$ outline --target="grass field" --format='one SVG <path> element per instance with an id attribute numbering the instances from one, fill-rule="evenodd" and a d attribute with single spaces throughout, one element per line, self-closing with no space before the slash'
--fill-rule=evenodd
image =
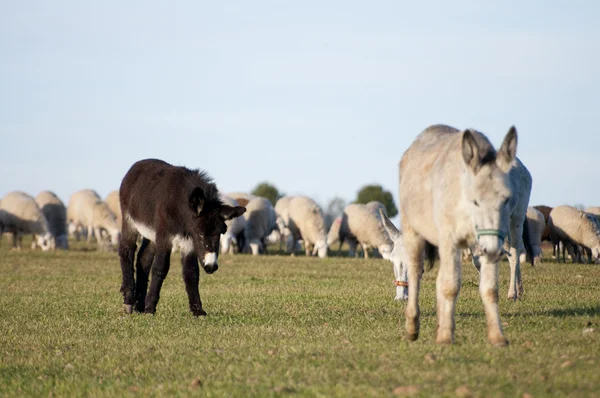
<path id="1" fill-rule="evenodd" d="M 201 276 L 201 294 L 208 317 L 196 319 L 189 312 L 178 258 L 173 255 L 171 271 L 165 282 L 156 315 L 123 315 L 117 254 L 86 250 L 82 243 L 69 252 L 9 251 L 5 240 L 0 249 L 0 396 L 133 396 L 138 395 L 261 396 L 509 396 L 600 396 L 600 266 L 546 263 L 534 269 L 524 266 L 525 295 L 518 303 L 506 300 L 508 265 L 504 263 L 501 270 L 501 316 L 510 345 L 506 348 L 492 348 L 485 341 L 485 320 L 479 295 L 477 273 L 470 264 L 464 267 L 462 288 L 457 307 L 456 345 L 448 346 L 435 345 L 435 270 L 425 274 L 421 302 L 422 315 L 420 340 L 411 344 L 403 337 L 404 303 L 393 301 L 392 264 L 380 259 L 365 260 L 336 257 L 324 259 L 281 256 L 221 256 L 219 272 Z"/>

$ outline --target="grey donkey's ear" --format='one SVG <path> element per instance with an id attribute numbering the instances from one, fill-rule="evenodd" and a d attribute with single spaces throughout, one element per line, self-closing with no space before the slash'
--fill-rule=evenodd
<path id="1" fill-rule="evenodd" d="M 517 133 L 516 129 L 513 125 L 508 132 L 497 154 L 496 162 L 498 166 L 503 172 L 507 173 L 510 169 L 512 167 L 512 163 L 516 156 L 517 140 Z"/>
<path id="2" fill-rule="evenodd" d="M 385 214 L 382 209 L 379 209 L 379 213 L 383 222 L 384 227 L 388 234 L 391 240 L 394 241 L 401 235 L 400 231 L 398 230 Z"/>
<path id="3" fill-rule="evenodd" d="M 479 154 L 479 147 L 473 135 L 473 133 L 469 128 L 463 132 L 462 141 L 462 153 L 465 163 L 473 172 L 475 174 L 478 172 L 481 166 L 481 162 Z"/>

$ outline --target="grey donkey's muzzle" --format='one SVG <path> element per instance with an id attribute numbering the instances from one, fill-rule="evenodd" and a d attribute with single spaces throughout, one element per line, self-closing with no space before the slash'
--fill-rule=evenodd
<path id="1" fill-rule="evenodd" d="M 505 238 L 504 234 L 500 230 L 496 229 L 476 229 L 476 234 L 478 245 L 476 252 L 472 254 L 482 256 L 483 255 L 487 256 L 490 260 L 495 262 L 498 261 L 501 255 L 507 253 L 504 249 L 503 245 Z M 489 236 L 496 237 L 499 239 L 488 247 L 479 240 L 484 236 Z M 497 242 L 498 246 L 496 246 L 496 242 Z"/>

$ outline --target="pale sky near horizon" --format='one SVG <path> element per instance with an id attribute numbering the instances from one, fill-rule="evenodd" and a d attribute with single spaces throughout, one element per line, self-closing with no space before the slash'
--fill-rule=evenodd
<path id="1" fill-rule="evenodd" d="M 600 104 L 600 3 L 592 1 L 420 1 L 309 1 L 254 1 L 211 2 L 111 1 L 94 2 L 64 1 L 0 1 L 0 135 L 2 143 L 0 197 L 16 189 L 35 195 L 46 188 L 57 193 L 66 204 L 70 195 L 81 188 L 94 188 L 103 197 L 118 186 L 127 169 L 137 160 L 154 156 L 175 164 L 208 170 L 222 192 L 251 190 L 258 182 L 269 181 L 287 194 L 309 194 L 324 205 L 336 195 L 351 202 L 362 185 L 376 182 L 392 192 L 398 202 L 398 160 L 415 137 L 430 124 L 443 123 L 462 129 L 470 126 L 485 133 L 497 147 L 512 124 L 519 132 L 518 155 L 530 170 L 534 180 L 530 204 L 600 205 L 596 155 L 600 142 L 595 120 Z"/>

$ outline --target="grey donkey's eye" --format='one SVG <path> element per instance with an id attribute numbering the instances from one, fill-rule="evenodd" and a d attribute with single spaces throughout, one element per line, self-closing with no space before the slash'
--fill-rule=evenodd
<path id="1" fill-rule="evenodd" d="M 473 204 L 477 207 L 479 207 L 479 203 L 475 200 L 474 199 Z"/>

